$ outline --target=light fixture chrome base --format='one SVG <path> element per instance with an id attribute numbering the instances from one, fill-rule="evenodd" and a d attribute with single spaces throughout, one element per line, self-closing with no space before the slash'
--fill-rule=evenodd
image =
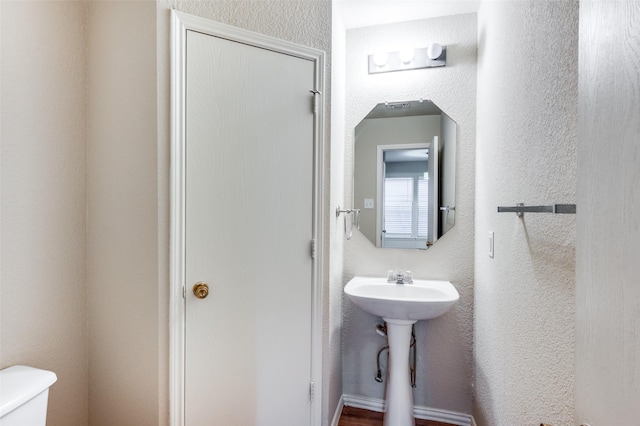
<path id="1" fill-rule="evenodd" d="M 428 54 L 428 48 L 418 48 L 413 50 L 413 58 L 408 62 L 404 62 L 401 58 L 401 52 L 388 52 L 385 63 L 381 65 L 376 64 L 375 55 L 368 55 L 368 73 L 373 74 L 418 69 L 446 66 L 446 46 L 442 46 L 442 53 L 435 59 L 431 59 Z"/>

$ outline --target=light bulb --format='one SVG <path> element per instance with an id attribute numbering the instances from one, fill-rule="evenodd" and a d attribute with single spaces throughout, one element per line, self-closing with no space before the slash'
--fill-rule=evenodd
<path id="1" fill-rule="evenodd" d="M 388 58 L 388 54 L 385 52 L 379 52 L 374 54 L 374 63 L 379 67 L 386 65 Z"/>
<path id="2" fill-rule="evenodd" d="M 414 55 L 414 49 L 412 48 L 405 48 L 399 52 L 399 56 L 402 62 L 402 63 L 406 64 L 410 63 L 413 59 Z"/>
<path id="3" fill-rule="evenodd" d="M 428 57 L 432 60 L 434 60 L 440 57 L 443 51 L 443 49 L 441 45 L 436 43 L 432 43 L 428 48 L 427 51 Z"/>

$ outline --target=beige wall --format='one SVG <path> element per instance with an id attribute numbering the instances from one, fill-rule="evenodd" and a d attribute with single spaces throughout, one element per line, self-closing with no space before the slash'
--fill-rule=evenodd
<path id="1" fill-rule="evenodd" d="M 164 307 L 159 297 L 166 289 L 166 283 L 159 282 L 158 208 L 156 94 L 156 2 L 92 1 L 88 3 L 87 34 L 88 105 L 87 112 L 88 217 L 87 254 L 89 339 L 89 416 L 91 425 L 157 425 L 166 420 L 166 383 L 160 380 L 166 372 L 166 346 L 167 322 L 160 315 Z"/>
<path id="2" fill-rule="evenodd" d="M 400 268 L 413 271 L 414 277 L 451 280 L 461 295 L 460 302 L 442 318 L 416 323 L 418 345 L 417 386 L 414 392 L 414 404 L 470 414 L 472 409 L 472 364 L 474 189 L 476 66 L 477 19 L 475 14 L 468 14 L 347 30 L 346 65 L 345 176 L 353 176 L 353 132 L 355 127 L 377 103 L 388 101 L 430 99 L 458 123 L 458 134 L 456 226 L 428 250 L 377 249 L 360 232 L 354 231 L 353 239 L 345 242 L 345 282 L 354 275 L 385 276 L 387 269 Z M 345 394 L 380 399 L 384 398 L 384 384 L 375 382 L 377 350 L 387 343 L 373 329 L 381 319 L 366 313 L 345 299 L 343 325 L 343 381 Z M 431 40 L 447 46 L 447 67 L 368 75 L 367 55 L 380 49 L 397 50 L 399 46 L 424 46 Z M 345 188 L 347 207 L 351 207 L 352 187 L 350 177 Z"/>
<path id="3" fill-rule="evenodd" d="M 49 425 L 158 424 L 167 388 L 158 382 L 163 370 L 159 366 L 161 333 L 166 333 L 166 324 L 159 322 L 156 165 L 155 2 L 2 2 L 2 295 L 1 368 L 18 362 L 55 371 L 59 379 L 50 392 Z"/>
<path id="4" fill-rule="evenodd" d="M 576 423 L 617 426 L 637 424 L 640 415 L 640 232 L 640 64 L 637 59 L 640 46 L 640 8 L 635 0 L 611 2 L 580 2 L 580 49 L 578 175 L 577 197 L 578 201 L 577 236 L 575 397 L 576 401 Z M 601 56 L 605 48 L 613 61 L 607 61 Z"/>
<path id="5" fill-rule="evenodd" d="M 83 2 L 4 1 L 0 2 L 1 60 L 0 96 L 1 104 L 1 206 L 0 359 L 0 369 L 18 363 L 54 371 L 59 379 L 51 389 L 47 425 L 52 426 L 83 426 L 87 424 L 87 329 L 85 251 L 86 226 L 85 105 L 85 6 Z"/>
<path id="6" fill-rule="evenodd" d="M 512 213 L 497 213 L 497 206 L 523 202 L 530 205 L 576 202 L 577 53 L 578 1 L 528 2 L 486 2 L 482 3 L 479 11 L 478 54 L 478 114 L 476 170 L 475 295 L 474 348 L 476 387 L 475 416 L 479 426 L 504 426 L 545 423 L 568 426 L 573 424 L 575 215 L 526 214 L 522 220 Z M 494 258 L 488 257 L 488 234 L 491 230 L 495 235 Z"/>

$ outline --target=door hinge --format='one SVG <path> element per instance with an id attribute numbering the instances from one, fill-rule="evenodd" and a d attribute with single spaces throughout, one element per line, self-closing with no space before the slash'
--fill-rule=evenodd
<path id="1" fill-rule="evenodd" d="M 316 240 L 314 239 L 312 239 L 310 245 L 310 254 L 312 259 L 315 259 L 316 257 Z"/>
<path id="2" fill-rule="evenodd" d="M 310 395 L 309 393 L 310 398 L 310 402 L 312 402 L 314 401 L 315 393 L 315 384 L 312 380 L 310 383 Z"/>
<path id="3" fill-rule="evenodd" d="M 320 95 L 322 93 L 321 92 L 314 89 L 315 90 L 309 90 L 310 93 L 312 93 L 312 108 L 313 114 L 316 114 L 317 112 L 317 107 L 318 103 L 317 99 L 318 99 L 316 95 Z"/>
<path id="4" fill-rule="evenodd" d="M 186 299 L 186 288 L 184 285 L 182 288 L 183 291 L 182 292 L 183 299 Z"/>

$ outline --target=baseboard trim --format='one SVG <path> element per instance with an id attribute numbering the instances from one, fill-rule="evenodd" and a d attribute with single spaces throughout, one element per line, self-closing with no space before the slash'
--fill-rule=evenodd
<path id="1" fill-rule="evenodd" d="M 453 424 L 459 426 L 475 426 L 475 421 L 471 415 L 444 410 L 421 406 L 414 406 L 414 414 L 415 418 L 437 421 Z M 343 406 L 347 406 L 380 412 L 384 412 L 385 404 L 384 400 L 372 398 L 362 397 L 351 395 L 342 395 L 340 403 L 336 413 L 341 412 Z M 331 425 L 337 426 L 337 421 Z M 340 418 L 338 413 L 337 419 Z M 334 421 L 336 420 L 334 415 Z"/>
<path id="2" fill-rule="evenodd" d="M 331 426 L 338 426 L 343 407 L 345 406 L 344 399 L 344 395 L 341 395 L 341 396 L 338 402 L 331 424 Z"/>

